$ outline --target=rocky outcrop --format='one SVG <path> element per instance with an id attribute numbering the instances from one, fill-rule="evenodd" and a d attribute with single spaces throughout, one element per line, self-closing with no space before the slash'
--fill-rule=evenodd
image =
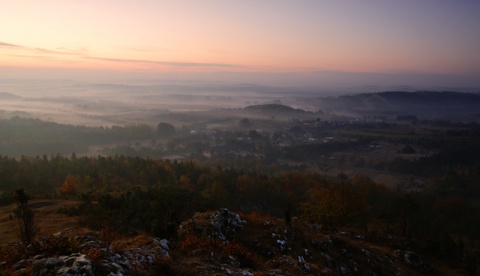
<path id="1" fill-rule="evenodd" d="M 107 248 L 101 246 L 102 242 L 94 239 L 90 235 L 86 236 L 75 236 L 72 240 L 85 241 L 77 247 L 87 253 L 76 252 L 68 255 L 54 256 L 50 256 L 38 255 L 29 259 L 23 259 L 14 264 L 12 268 L 13 272 L 17 274 L 52 275 L 128 275 L 133 271 L 138 271 L 153 264 L 160 258 L 169 257 L 169 248 L 167 240 L 152 238 L 151 241 L 140 247 L 131 248 L 120 251 L 115 250 L 111 247 Z M 43 242 L 48 244 L 48 238 L 44 238 Z"/>
<path id="2" fill-rule="evenodd" d="M 198 213 L 178 227 L 178 239 L 170 243 L 166 240 L 141 235 L 122 239 L 113 243 L 104 240 L 101 233 L 82 235 L 73 235 L 69 230 L 44 239 L 31 246 L 24 248 L 22 254 L 27 257 L 16 257 L 0 264 L 0 274 L 35 275 L 225 275 L 405 275 L 430 274 L 452 274 L 440 270 L 430 258 L 426 259 L 419 254 L 415 245 L 396 239 L 374 241 L 349 229 L 349 231 L 325 232 L 319 225 L 306 223 L 297 218 L 293 218 L 289 226 L 281 219 L 256 215 L 240 215 L 225 209 L 211 212 Z"/>
<path id="3" fill-rule="evenodd" d="M 179 237 L 184 236 L 187 234 L 198 234 L 204 237 L 207 237 L 211 239 L 218 239 L 223 242 L 227 242 L 236 236 L 237 232 L 242 230 L 247 221 L 242 220 L 238 214 L 231 212 L 227 209 L 222 209 L 216 212 L 200 213 L 196 213 L 191 219 L 184 222 L 179 226 L 178 233 Z"/>

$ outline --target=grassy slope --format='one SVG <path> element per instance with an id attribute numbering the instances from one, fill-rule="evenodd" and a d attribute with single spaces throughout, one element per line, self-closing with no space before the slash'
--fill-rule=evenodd
<path id="1" fill-rule="evenodd" d="M 35 218 L 40 231 L 38 236 L 46 236 L 63 230 L 66 228 L 77 226 L 77 218 L 57 213 L 61 207 L 68 207 L 75 206 L 78 202 L 67 200 L 32 200 L 30 204 L 35 214 Z M 12 205 L 0 207 L 0 245 L 10 242 L 15 242 L 19 241 L 18 232 L 18 222 L 14 214 L 17 205 L 12 204 Z M 10 215 L 12 216 L 12 220 L 10 220 Z"/>

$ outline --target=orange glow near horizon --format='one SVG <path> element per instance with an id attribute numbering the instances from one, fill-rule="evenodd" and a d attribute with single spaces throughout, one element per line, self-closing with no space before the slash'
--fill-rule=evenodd
<path id="1" fill-rule="evenodd" d="M 399 3 L 388 3 L 379 0 L 363 3 L 356 1 L 316 1 L 300 2 L 292 0 L 282 2 L 267 0 L 256 3 L 228 0 L 223 1 L 207 0 L 200 3 L 195 1 L 164 1 L 143 0 L 134 2 L 107 0 L 64 1 L 46 0 L 27 3 L 15 1 L 4 2 L 0 16 L 0 66 L 92 69 L 149 72 L 189 73 L 194 72 L 294 72 L 305 73 L 319 71 L 358 72 L 412 72 L 442 74 L 480 74 L 480 56 L 477 49 L 480 45 L 480 37 L 475 35 L 480 27 L 480 3 L 447 4 L 406 1 Z"/>

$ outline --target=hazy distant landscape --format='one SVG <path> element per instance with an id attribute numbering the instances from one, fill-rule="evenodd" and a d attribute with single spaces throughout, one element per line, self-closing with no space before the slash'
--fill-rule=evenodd
<path id="1" fill-rule="evenodd" d="M 268 141 L 269 146 L 296 146 L 306 144 L 321 144 L 326 137 L 334 137 L 334 142 L 349 141 L 354 135 L 346 129 L 363 129 L 383 123 L 395 132 L 401 129 L 403 135 L 437 127 L 444 127 L 445 131 L 458 128 L 475 128 L 480 118 L 480 94 L 459 92 L 398 91 L 382 92 L 337 94 L 316 92 L 312 89 L 301 89 L 252 85 L 232 85 L 209 83 L 129 84 L 87 83 L 68 81 L 7 81 L 2 82 L 0 97 L 3 105 L 0 114 L 4 131 L 1 142 L 3 154 L 18 158 L 22 155 L 49 155 L 61 154 L 67 156 L 73 153 L 83 156 L 126 154 L 131 155 L 140 154 L 144 157 L 164 158 L 174 156 L 182 159 L 202 155 L 202 151 L 212 150 L 217 146 L 220 133 L 227 132 L 221 139 L 249 139 L 244 143 L 255 144 L 248 135 L 252 131 Z M 176 130 L 176 134 L 165 136 L 156 128 L 160 122 L 171 124 Z M 366 137 L 376 139 L 376 134 L 361 133 Z M 260 150 L 255 150 L 249 154 L 266 154 Z M 302 128 L 295 134 L 290 133 L 293 128 Z M 317 125 L 305 127 L 313 122 Z M 242 119 L 248 122 L 241 125 Z"/>
<path id="2" fill-rule="evenodd" d="M 157 84 L 127 84 L 87 83 L 68 81 L 23 81 L 3 80 L 0 89 L 0 98 L 3 104 L 0 110 L 2 118 L 8 118 L 12 116 L 38 118 L 43 120 L 75 125 L 100 126 L 143 124 L 155 126 L 158 119 L 164 117 L 176 124 L 182 124 L 181 116 L 185 122 L 196 123 L 198 114 L 208 117 L 213 112 L 222 110 L 222 114 L 235 116 L 238 110 L 252 105 L 281 104 L 313 113 L 321 111 L 339 115 L 346 115 L 354 118 L 364 115 L 413 115 L 437 119 L 453 117 L 458 120 L 474 120 L 478 109 L 478 93 L 462 93 L 458 91 L 438 93 L 378 93 L 385 91 L 412 92 L 417 91 L 386 90 L 362 92 L 334 92 L 310 88 L 293 88 L 240 84 L 236 85 L 204 82 Z"/>

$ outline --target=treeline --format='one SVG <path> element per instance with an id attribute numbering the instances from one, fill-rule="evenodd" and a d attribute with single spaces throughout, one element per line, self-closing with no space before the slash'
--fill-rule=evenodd
<path id="1" fill-rule="evenodd" d="M 12 201 L 12 191 L 24 187 L 28 193 L 37 197 L 45 197 L 79 199 L 81 203 L 78 208 L 61 210 L 66 214 L 79 215 L 85 225 L 102 225 L 105 221 L 123 233 L 146 231 L 162 237 L 173 236 L 177 226 L 196 212 L 226 207 L 235 211 L 267 213 L 281 217 L 287 213 L 291 216 L 299 216 L 314 223 L 321 223 L 328 231 L 344 227 L 357 227 L 365 230 L 369 236 L 379 238 L 395 235 L 417 241 L 420 249 L 428 253 L 448 258 L 469 246 L 478 246 L 480 239 L 480 207 L 478 203 L 457 193 L 439 193 L 431 189 L 421 193 L 407 193 L 390 190 L 362 175 L 349 178 L 342 174 L 334 178 L 306 172 L 290 171 L 269 175 L 258 172 L 202 165 L 190 161 L 174 162 L 121 156 L 113 157 L 78 158 L 73 155 L 69 158 L 58 156 L 14 159 L 0 156 L 0 181 L 3 192 L 1 201 L 6 204 Z M 446 177 L 431 178 L 431 184 L 440 186 L 455 182 Z"/>
<path id="2" fill-rule="evenodd" d="M 480 144 L 476 141 L 463 141 L 461 142 L 452 143 L 441 150 L 441 151 L 430 156 L 423 157 L 413 160 L 407 160 L 400 158 L 395 159 L 390 167 L 393 171 L 427 177 L 436 175 L 439 171 L 439 167 L 465 166 L 476 165 L 480 165 Z"/>
<path id="3" fill-rule="evenodd" d="M 408 159 L 400 157 L 394 158 L 387 166 L 390 171 L 419 176 L 429 179 L 427 188 L 429 193 L 433 193 L 440 196 L 459 196 L 473 202 L 477 201 L 480 197 L 480 145 L 475 141 L 465 141 L 451 144 L 443 150 L 430 156 L 423 157 L 416 159 Z"/>
<path id="4" fill-rule="evenodd" d="M 55 153 L 69 154 L 72 152 L 84 152 L 88 150 L 88 146 L 94 144 L 98 145 L 129 141 L 148 139 L 154 139 L 157 133 L 150 127 L 146 125 L 119 126 L 105 127 L 93 127 L 58 124 L 53 122 L 48 122 L 37 119 L 15 117 L 5 120 L 0 120 L 0 151 L 3 155 L 13 156 L 28 155 L 42 155 L 46 153 L 57 154 Z"/>
<path id="5" fill-rule="evenodd" d="M 371 139 L 365 138 L 367 139 L 358 139 L 357 141 L 347 142 L 334 142 L 328 143 L 308 144 L 292 146 L 284 149 L 280 152 L 280 156 L 289 159 L 298 161 L 313 160 L 317 160 L 320 156 L 332 154 L 336 152 L 345 151 L 351 148 L 354 148 L 367 146 L 371 143 Z"/>

